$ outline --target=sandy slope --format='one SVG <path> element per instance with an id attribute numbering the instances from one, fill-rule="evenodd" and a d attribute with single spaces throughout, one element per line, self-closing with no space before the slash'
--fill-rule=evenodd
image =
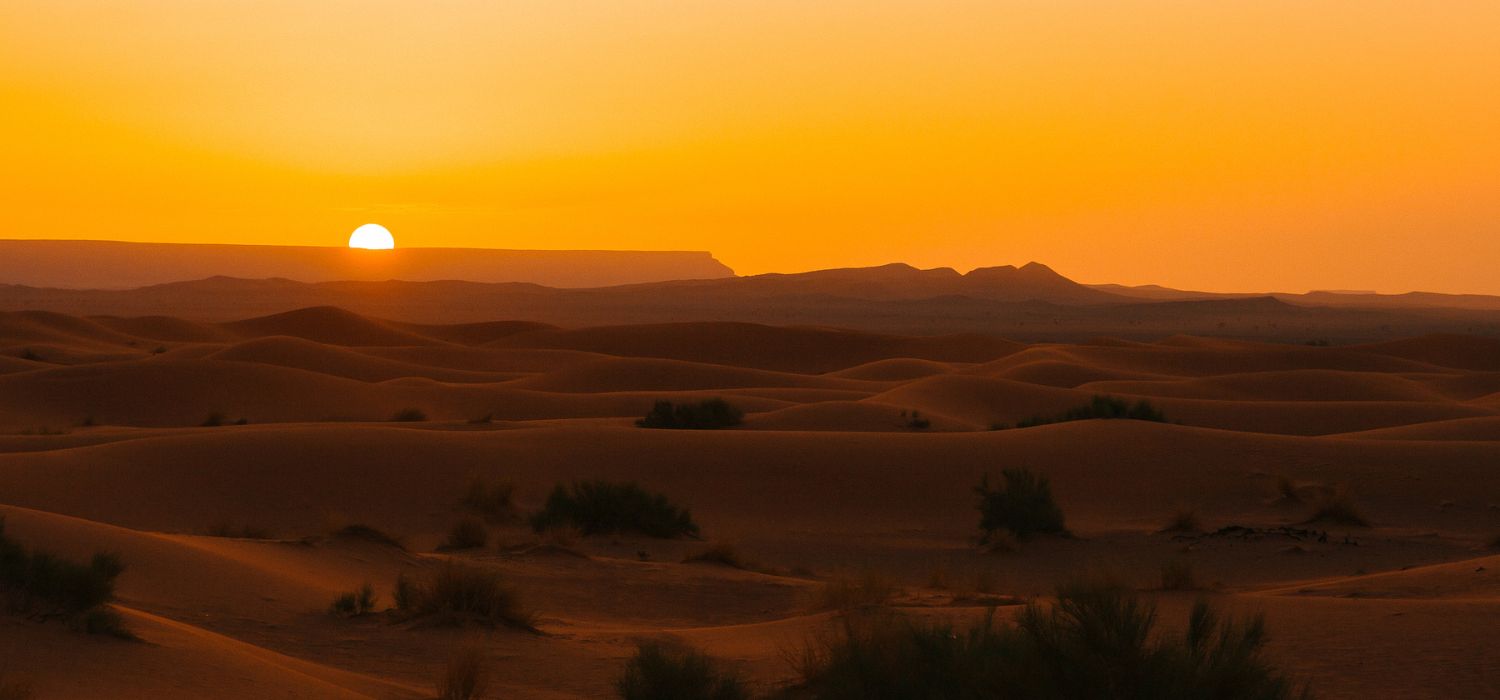
<path id="1" fill-rule="evenodd" d="M 0 314 L 0 500 L 8 535 L 74 559 L 113 550 L 126 562 L 117 605 L 143 643 L 75 635 L 59 623 L 0 617 L 0 658 L 33 678 L 40 697 L 424 697 L 454 645 L 479 633 L 498 677 L 495 697 L 573 698 L 605 695 L 637 639 L 667 635 L 724 657 L 764 690 L 791 679 L 785 652 L 837 620 L 812 604 L 820 585 L 841 574 L 873 571 L 897 584 L 896 608 L 909 615 L 957 620 L 984 614 L 974 587 L 1027 598 L 1083 572 L 1110 571 L 1160 599 L 1164 619 L 1179 622 L 1194 594 L 1155 594 L 1162 562 L 1187 558 L 1223 607 L 1268 615 L 1274 657 L 1329 698 L 1492 696 L 1500 674 L 1500 562 L 1486 545 L 1500 529 L 1500 383 L 1487 339 L 1443 336 L 1327 349 L 1176 336 L 1157 343 L 1109 341 L 1025 346 L 982 336 L 901 337 L 839 330 L 708 323 L 578 329 L 510 322 L 449 326 L 394 323 L 324 308 L 218 325 L 160 317 L 87 319 L 40 313 Z M 706 541 L 594 538 L 540 549 L 523 527 L 495 526 L 493 537 L 518 548 L 435 553 L 473 476 L 513 482 L 522 509 L 537 508 L 555 483 L 584 477 L 637 481 L 691 507 Z M 502 572 L 536 615 L 543 634 L 420 627 L 377 616 L 345 621 L 325 614 L 332 597 L 369 581 L 387 603 L 396 574 L 421 571 L 452 555 Z M 983 475 L 1019 465 L 1048 475 L 1076 538 L 1031 540 L 1012 554 L 983 554 L 974 545 L 973 487 Z M 631 425 L 657 399 L 693 401 L 722 396 L 747 412 L 739 430 L 651 431 Z M 1171 422 L 1084 421 L 996 431 L 989 427 L 1081 406 L 1099 392 L 1152 401 Z M 1345 489 L 1371 527 L 1308 521 L 1320 494 Z M 680 561 L 716 540 L 734 543 L 752 570 Z M 328 535 L 343 523 L 364 523 L 401 536 L 408 550 Z M 1174 535 L 1158 531 L 1176 509 L 1195 509 L 1206 532 Z M 216 526 L 266 530 L 272 540 L 206 537 Z M 430 422 L 389 423 L 394 411 L 419 407 Z M 250 424 L 197 427 L 213 411 Z M 1280 479 L 1296 488 L 1297 503 L 1279 495 Z"/>

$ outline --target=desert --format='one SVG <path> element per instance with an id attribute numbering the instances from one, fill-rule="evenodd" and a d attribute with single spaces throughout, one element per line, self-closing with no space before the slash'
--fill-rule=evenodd
<path id="1" fill-rule="evenodd" d="M 1477 697 L 1494 692 L 1491 645 L 1500 616 L 1493 541 L 1500 524 L 1500 343 L 1483 336 L 1439 335 L 1333 346 L 1186 336 L 1147 341 L 1021 342 L 972 334 L 914 337 L 859 330 L 703 321 L 570 329 L 539 323 L 413 324 L 319 306 L 231 321 L 4 312 L 0 348 L 0 477 L 6 537 L 65 558 L 112 552 L 124 565 L 112 607 L 135 642 L 75 634 L 60 624 L 5 617 L 4 656 L 42 697 L 428 697 L 453 652 L 479 638 L 498 698 L 607 696 L 643 639 L 685 644 L 731 666 L 757 694 L 796 685 L 788 652 L 868 607 L 939 622 L 1014 615 L 1079 575 L 1110 576 L 1153 600 L 1170 630 L 1198 597 L 1228 612 L 1265 615 L 1268 658 L 1319 696 Z M 555 485 L 586 481 L 638 484 L 687 508 L 700 531 L 688 537 L 535 533 L 524 517 L 541 509 Z M 396 581 L 457 562 L 495 573 L 525 607 L 531 627 L 425 624 L 391 614 Z M 1048 477 L 1070 535 L 1033 537 L 995 551 L 979 545 L 974 486 L 1017 467 Z M 715 430 L 652 429 L 636 425 L 660 400 L 685 405 L 720 399 L 744 414 L 740 424 Z M 1162 418 L 1055 420 L 1099 397 L 1151 404 Z M 504 518 L 477 520 L 466 496 L 478 484 L 506 485 Z M 370 613 L 330 615 L 331 601 L 369 584 L 375 599 Z M 829 601 L 848 582 L 880 581 L 872 600 Z M 480 522 L 480 544 L 451 545 L 458 522 Z M 1163 581 L 1164 572 L 1184 568 L 1191 581 Z"/>

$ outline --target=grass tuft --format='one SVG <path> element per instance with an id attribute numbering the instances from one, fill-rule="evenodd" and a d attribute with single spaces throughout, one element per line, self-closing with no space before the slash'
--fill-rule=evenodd
<path id="1" fill-rule="evenodd" d="M 687 647 L 656 642 L 640 644 L 637 654 L 627 662 L 624 674 L 617 683 L 617 690 L 622 700 L 744 700 L 750 696 L 743 681 L 738 675 L 724 669 L 718 661 Z"/>
<path id="2" fill-rule="evenodd" d="M 473 549 L 485 547 L 488 543 L 489 534 L 484 523 L 477 518 L 467 517 L 456 522 L 450 530 L 445 541 L 438 547 L 440 551 Z"/>
<path id="3" fill-rule="evenodd" d="M 485 696 L 491 684 L 492 675 L 482 646 L 476 641 L 470 641 L 462 644 L 454 651 L 436 685 L 438 700 L 471 700 Z"/>
<path id="4" fill-rule="evenodd" d="M 397 610 L 414 617 L 427 617 L 444 624 L 460 624 L 472 622 L 485 626 L 506 626 L 535 631 L 532 614 L 521 606 L 517 594 L 496 570 L 484 567 L 449 562 L 429 572 L 423 579 L 414 581 L 403 574 L 397 578 L 394 596 Z"/>

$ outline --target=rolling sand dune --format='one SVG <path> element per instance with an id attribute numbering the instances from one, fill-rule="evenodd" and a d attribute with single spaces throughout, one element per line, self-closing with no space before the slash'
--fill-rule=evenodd
<path id="1" fill-rule="evenodd" d="M 8 537 L 73 560 L 112 550 L 125 562 L 115 606 L 140 643 L 81 635 L 54 621 L 0 617 L 0 657 L 27 671 L 40 697 L 417 698 L 433 696 L 433 679 L 457 644 L 478 635 L 490 653 L 498 696 L 553 699 L 607 696 L 638 639 L 680 638 L 724 659 L 764 692 L 794 679 L 786 653 L 841 619 L 814 604 L 828 582 L 872 571 L 896 587 L 890 607 L 923 620 L 977 620 L 994 601 L 1041 596 L 1084 571 L 1107 571 L 1143 591 L 1175 622 L 1200 594 L 1231 611 L 1267 614 L 1271 656 L 1326 698 L 1490 696 L 1500 675 L 1500 570 L 1489 546 L 1500 525 L 1500 380 L 1484 338 L 1434 336 L 1372 345 L 1317 347 L 1195 337 L 1026 345 L 984 335 L 902 336 L 825 328 L 707 322 L 569 329 L 525 321 L 445 325 L 399 323 L 324 307 L 232 322 L 18 313 L 0 315 L 0 494 Z M 629 535 L 541 541 L 518 522 L 491 525 L 486 548 L 438 552 L 473 478 L 512 483 L 521 515 L 540 506 L 555 485 L 577 479 L 634 481 L 690 508 L 703 540 L 656 540 Z M 399 574 L 417 575 L 452 558 L 500 573 L 535 616 L 540 633 L 404 623 L 382 613 L 350 619 L 327 614 L 332 599 L 369 581 L 384 608 Z M 987 553 L 975 546 L 974 485 L 1012 466 L 1047 475 L 1074 537 L 1026 539 L 1014 553 Z M 718 396 L 745 411 L 743 425 L 725 430 L 648 430 L 632 425 L 659 399 L 692 403 Z M 1098 394 L 1151 402 L 1168 421 L 1086 420 L 993 431 L 989 428 L 1085 406 Z M 1208 591 L 1159 592 L 1162 564 L 1188 560 Z M 1314 517 L 1328 495 L 1340 494 L 1368 525 Z M 733 545 L 745 567 L 682 560 L 718 542 Z M 398 536 L 405 549 L 332 533 L 357 522 Z M 1184 508 L 1196 512 L 1201 531 L 1162 533 L 1168 518 Z M 405 408 L 420 409 L 428 421 L 391 422 Z M 248 425 L 199 426 L 213 412 Z"/>

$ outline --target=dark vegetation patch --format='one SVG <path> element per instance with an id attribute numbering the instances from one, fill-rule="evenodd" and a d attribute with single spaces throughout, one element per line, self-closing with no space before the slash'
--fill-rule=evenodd
<path id="1" fill-rule="evenodd" d="M 637 484 L 600 481 L 579 481 L 569 486 L 557 485 L 549 496 L 542 510 L 532 516 L 531 524 L 536 533 L 558 528 L 576 528 L 584 535 L 633 533 L 659 538 L 696 537 L 699 531 L 688 510 L 674 505 L 664 495 L 648 493 Z"/>
<path id="2" fill-rule="evenodd" d="M 750 697 L 743 680 L 736 674 L 725 669 L 721 663 L 691 648 L 657 642 L 640 644 L 637 654 L 628 661 L 623 675 L 617 683 L 617 691 L 624 700 L 742 700 Z"/>
<path id="3" fill-rule="evenodd" d="M 971 698 L 1210 698 L 1226 700 L 1279 700 L 1300 696 L 1290 680 L 1262 658 L 1266 627 L 1258 616 L 1242 622 L 1225 622 L 1204 602 L 1193 607 L 1183 636 L 1155 634 L 1156 608 L 1119 586 L 1077 585 L 1060 588 L 1055 606 L 1029 605 L 1014 625 L 997 625 L 991 617 L 966 629 L 920 623 L 888 615 L 846 617 L 841 633 L 809 645 L 798 661 L 801 682 L 790 696 L 829 700 L 964 699 Z"/>
<path id="4" fill-rule="evenodd" d="M 365 615 L 374 611 L 377 599 L 372 584 L 365 583 L 356 591 L 343 593 L 334 600 L 330 607 L 331 614 L 347 617 Z"/>
<path id="5" fill-rule="evenodd" d="M 1016 422 L 1015 428 L 1024 428 L 1056 423 L 1096 419 L 1119 419 L 1140 420 L 1154 422 L 1166 422 L 1165 414 L 1145 399 L 1132 403 L 1112 396 L 1096 395 L 1086 404 L 1053 416 L 1036 416 Z"/>
<path id="6" fill-rule="evenodd" d="M 536 632 L 531 612 L 522 607 L 515 591 L 503 578 L 499 572 L 485 567 L 450 562 L 427 572 L 423 577 L 415 579 L 402 575 L 396 580 L 394 596 L 397 613 L 414 618 L 425 618 L 435 623 L 457 625 L 471 622 L 484 626 L 508 626 Z"/>
<path id="7" fill-rule="evenodd" d="M 1004 531 L 1016 537 L 1024 537 L 1034 534 L 1060 534 L 1066 532 L 1063 513 L 1053 499 L 1049 480 L 1026 469 L 1007 469 L 1002 472 L 1004 486 L 993 488 L 987 474 L 975 490 L 979 498 L 978 507 L 981 514 L 980 529 L 986 539 L 997 532 Z"/>
<path id="8" fill-rule="evenodd" d="M 437 548 L 441 551 L 475 549 L 484 547 L 488 544 L 489 534 L 484 523 L 477 518 L 465 517 L 456 522 L 450 530 L 444 542 Z"/>
<path id="9" fill-rule="evenodd" d="M 739 425 L 743 417 L 742 411 L 722 399 L 715 398 L 702 401 L 695 404 L 675 404 L 671 401 L 661 400 L 656 402 L 650 412 L 636 422 L 637 426 L 645 428 L 668 429 L 718 429 Z"/>
<path id="10" fill-rule="evenodd" d="M 133 640 L 133 635 L 123 628 L 119 615 L 108 605 L 114 598 L 115 581 L 125 568 L 119 557 L 110 553 L 96 553 L 87 564 L 70 561 L 42 551 L 28 551 L 24 546 L 8 537 L 4 531 L 4 519 L 0 517 L 0 596 L 10 612 L 37 619 L 64 619 L 72 629 L 92 634 L 104 634 Z"/>
<path id="11" fill-rule="evenodd" d="M 397 411 L 392 415 L 391 420 L 395 422 L 423 422 L 428 420 L 428 415 L 421 409 L 412 407 L 408 407 Z"/>

